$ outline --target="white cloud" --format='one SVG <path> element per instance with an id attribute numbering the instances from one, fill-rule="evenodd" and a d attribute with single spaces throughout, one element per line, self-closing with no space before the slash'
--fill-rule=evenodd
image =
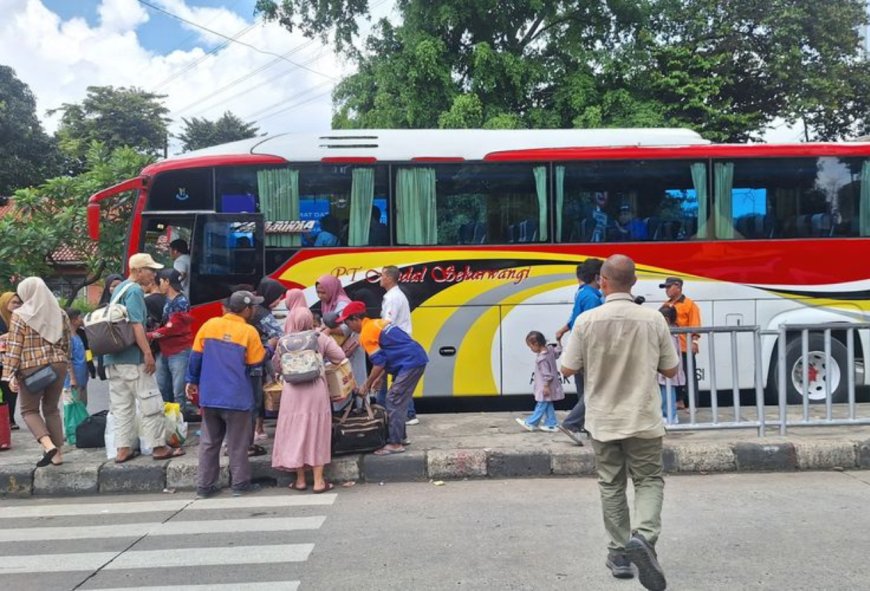
<path id="1" fill-rule="evenodd" d="M 39 0 L 3 0 L 6 18 L 0 21 L 0 55 L 4 64 L 14 68 L 19 78 L 29 85 L 37 99 L 39 115 L 49 133 L 56 129 L 57 117 L 47 117 L 44 112 L 65 103 L 81 101 L 90 85 L 134 86 L 168 95 L 165 102 L 175 120 L 171 130 L 178 132 L 182 117 L 204 117 L 214 119 L 228 109 L 244 119 L 262 118 L 261 131 L 272 132 L 329 129 L 331 114 L 330 87 L 350 70 L 331 50 L 296 33 L 291 34 L 278 25 L 246 22 L 241 16 L 225 9 L 191 7 L 182 0 L 155 0 L 155 4 L 186 19 L 232 37 L 254 23 L 240 39 L 264 51 L 287 56 L 285 61 L 233 42 L 211 55 L 206 55 L 226 41 L 195 28 L 198 47 L 158 55 L 142 46 L 137 32 L 143 25 L 155 26 L 168 16 L 145 12 L 136 0 L 103 0 L 98 8 L 99 22 L 94 27 L 81 18 L 62 20 Z M 291 65 L 287 60 L 306 65 L 311 71 Z M 289 109 L 280 115 L 268 116 L 282 109 Z"/>

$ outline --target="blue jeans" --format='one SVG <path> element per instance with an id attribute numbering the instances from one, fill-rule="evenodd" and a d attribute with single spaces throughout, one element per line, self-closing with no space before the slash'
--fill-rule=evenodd
<path id="1" fill-rule="evenodd" d="M 380 389 L 376 397 L 376 404 L 386 407 L 387 385 L 387 376 L 385 375 L 382 381 Z M 409 403 L 407 413 L 407 420 L 414 419 L 417 415 L 414 404 L 413 398 L 412 396 Z M 395 376 L 391 377 L 395 380 Z"/>
<path id="2" fill-rule="evenodd" d="M 554 403 L 550 401 L 541 401 L 536 403 L 533 413 L 525 421 L 527 425 L 536 426 L 543 420 L 544 426 L 551 427 L 556 427 L 558 423 L 556 417 L 555 412 Z"/>
<path id="3" fill-rule="evenodd" d="M 668 415 L 668 386 L 660 384 L 662 404 L 662 415 L 668 424 L 678 424 L 678 420 L 676 408 L 676 391 L 677 387 L 672 385 L 670 388 L 670 396 L 671 416 Z"/>
<path id="4" fill-rule="evenodd" d="M 190 348 L 172 356 L 159 355 L 156 361 L 156 379 L 164 402 L 176 402 L 180 404 L 182 411 L 188 411 L 192 410 L 185 394 L 185 375 L 187 370 L 190 353 Z"/>

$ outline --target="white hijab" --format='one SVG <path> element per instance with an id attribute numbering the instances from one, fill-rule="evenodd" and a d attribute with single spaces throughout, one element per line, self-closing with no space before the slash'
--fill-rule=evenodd
<path id="1" fill-rule="evenodd" d="M 54 295 L 40 277 L 29 277 L 18 283 L 17 294 L 23 303 L 14 313 L 44 339 L 53 344 L 57 344 L 63 336 L 64 320 L 64 315 Z"/>

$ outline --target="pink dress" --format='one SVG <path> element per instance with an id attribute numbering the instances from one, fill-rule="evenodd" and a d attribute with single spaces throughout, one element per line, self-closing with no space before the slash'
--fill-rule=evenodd
<path id="1" fill-rule="evenodd" d="M 308 383 L 296 384 L 285 383 L 283 387 L 272 456 L 272 467 L 281 470 L 296 470 L 304 467 L 321 466 L 329 463 L 331 458 L 332 409 L 325 378 L 321 377 Z M 319 350 L 325 361 L 337 364 L 346 358 L 339 345 L 331 337 L 321 334 L 318 338 Z M 273 359 L 273 365 L 280 374 L 280 358 L 276 355 Z"/>

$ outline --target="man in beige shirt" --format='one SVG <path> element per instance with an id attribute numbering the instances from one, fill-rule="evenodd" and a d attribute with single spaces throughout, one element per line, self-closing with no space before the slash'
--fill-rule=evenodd
<path id="1" fill-rule="evenodd" d="M 562 373 L 569 377 L 583 371 L 587 407 L 586 426 L 595 453 L 605 528 L 610 538 L 606 564 L 616 578 L 632 578 L 631 562 L 637 566 L 641 585 L 652 591 L 663 591 L 666 587 L 665 576 L 653 549 L 660 533 L 664 483 L 663 479 L 662 442 L 665 433 L 661 411 L 661 400 L 656 373 L 672 378 L 679 369 L 679 359 L 664 317 L 656 311 L 636 305 L 630 292 L 636 281 L 634 261 L 623 255 L 612 255 L 602 266 L 599 286 L 606 297 L 605 304 L 581 315 L 574 326 L 562 356 Z M 626 492 L 629 473 L 634 483 L 637 526 L 632 532 Z"/>

